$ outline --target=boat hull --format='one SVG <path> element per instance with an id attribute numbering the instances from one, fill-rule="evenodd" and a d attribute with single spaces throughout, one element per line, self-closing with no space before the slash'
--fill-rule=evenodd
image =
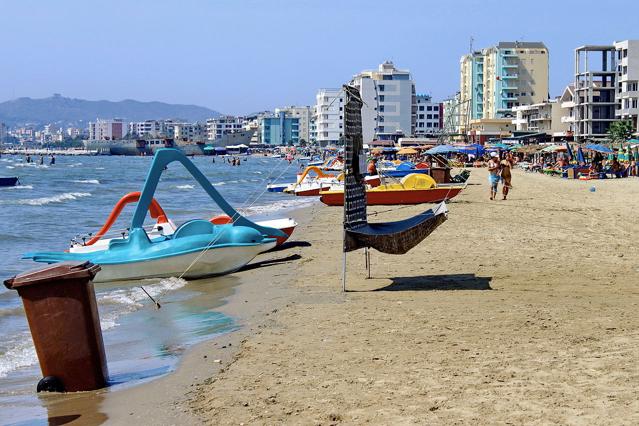
<path id="1" fill-rule="evenodd" d="M 404 205 L 428 203 L 438 203 L 444 201 L 450 200 L 460 193 L 463 188 L 459 187 L 452 188 L 446 187 L 445 188 L 401 190 L 385 191 L 366 191 L 367 205 Z M 325 204 L 331 206 L 343 206 L 344 202 L 344 191 L 331 191 L 321 193 L 320 200 Z"/>
<path id="2" fill-rule="evenodd" d="M 16 186 L 18 182 L 18 177 L 0 177 L 0 187 L 9 187 Z"/>
<path id="3" fill-rule="evenodd" d="M 152 278 L 180 277 L 187 279 L 194 279 L 226 274 L 233 272 L 243 267 L 260 253 L 275 247 L 275 241 L 269 243 L 218 248 L 213 248 L 204 252 L 200 251 L 159 259 L 115 264 L 100 264 L 101 269 L 93 280 L 96 283 L 100 283 L 116 281 L 125 281 Z"/>

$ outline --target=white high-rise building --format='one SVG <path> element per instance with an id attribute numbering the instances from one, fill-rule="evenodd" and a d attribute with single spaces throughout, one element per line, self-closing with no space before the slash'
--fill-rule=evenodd
<path id="1" fill-rule="evenodd" d="M 122 139 L 126 132 L 126 126 L 122 119 L 116 119 L 98 119 L 94 122 L 89 122 L 89 140 L 113 140 Z"/>
<path id="2" fill-rule="evenodd" d="M 627 40 L 613 43 L 617 53 L 617 88 L 616 97 L 617 107 L 615 111 L 615 118 L 632 121 L 634 131 L 639 133 L 639 48 L 639 40 Z"/>
<path id="3" fill-rule="evenodd" d="M 415 96 L 415 86 L 409 71 L 396 69 L 392 62 L 386 61 L 380 65 L 377 71 L 364 71 L 354 76 L 353 83 L 359 89 L 364 105 L 362 109 L 362 122 L 364 143 L 377 139 L 390 139 L 400 134 L 411 135 L 415 133 L 416 118 L 414 108 L 416 101 Z"/>
<path id="4" fill-rule="evenodd" d="M 130 122 L 128 126 L 128 131 L 131 136 L 136 137 L 149 137 L 156 138 L 165 132 L 164 122 L 159 120 L 146 120 L 141 122 Z"/>
<path id="5" fill-rule="evenodd" d="M 7 126 L 2 122 L 0 122 L 0 144 L 3 143 L 5 143 L 7 138 Z"/>
<path id="6" fill-rule="evenodd" d="M 433 101 L 431 95 L 416 95 L 416 111 L 415 128 L 414 135 L 420 135 L 418 136 L 439 134 L 442 130 L 443 124 L 443 104 Z"/>
<path id="7" fill-rule="evenodd" d="M 199 123 L 173 123 L 173 137 L 176 141 L 189 142 L 204 142 L 207 137 L 207 129 L 205 124 Z"/>
<path id="8" fill-rule="evenodd" d="M 275 115 L 278 116 L 280 112 L 284 112 L 287 117 L 299 118 L 299 140 L 303 140 L 309 142 L 311 138 L 310 135 L 310 128 L 312 113 L 312 108 L 309 106 L 288 106 L 290 107 L 278 108 L 275 109 Z"/>
<path id="9" fill-rule="evenodd" d="M 244 117 L 226 116 L 222 116 L 217 118 L 209 119 L 206 121 L 207 135 L 208 140 L 212 141 L 220 138 L 225 135 L 238 132 L 242 130 L 244 126 Z"/>
<path id="10" fill-rule="evenodd" d="M 316 132 L 316 140 L 321 146 L 325 146 L 339 143 L 343 135 L 344 113 L 344 94 L 342 89 L 320 89 L 316 96 L 315 116 L 314 117 Z"/>

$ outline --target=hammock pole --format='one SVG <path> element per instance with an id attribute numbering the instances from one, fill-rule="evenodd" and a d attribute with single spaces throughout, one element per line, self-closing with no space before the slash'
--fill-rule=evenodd
<path id="1" fill-rule="evenodd" d="M 344 251 L 343 255 L 342 282 L 342 291 L 345 292 L 346 292 L 346 251 Z"/>
<path id="2" fill-rule="evenodd" d="M 368 247 L 365 248 L 365 253 L 367 261 L 366 263 L 367 267 L 367 278 L 370 279 L 371 277 L 371 266 L 370 255 L 370 251 Z"/>

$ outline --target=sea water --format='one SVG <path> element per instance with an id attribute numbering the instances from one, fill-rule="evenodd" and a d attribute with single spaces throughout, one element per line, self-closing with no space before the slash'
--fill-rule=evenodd
<path id="1" fill-rule="evenodd" d="M 71 239 L 99 229 L 117 201 L 128 192 L 140 191 L 153 157 L 69 156 L 56 157 L 56 165 L 28 163 L 21 157 L 4 155 L 0 160 L 0 176 L 20 176 L 20 186 L 0 189 L 0 281 L 40 265 L 19 257 L 29 251 L 60 251 L 68 248 Z M 114 387 L 152 379 L 172 370 L 181 354 L 188 346 L 234 328 L 233 321 L 215 310 L 230 293 L 237 279 L 230 276 L 190 282 L 175 278 L 144 280 L 140 282 L 96 285 L 96 294 L 106 349 L 111 383 Z M 266 192 L 266 184 L 272 182 L 292 182 L 301 165 L 281 159 L 252 156 L 234 167 L 222 158 L 196 157 L 192 160 L 230 204 L 257 220 L 284 216 L 287 210 L 308 205 L 313 199 Z M 1 286 L 0 294 L 0 423 L 45 416 L 35 397 L 35 386 L 41 375 L 21 303 L 17 293 Z M 178 224 L 188 219 L 209 218 L 222 212 L 180 164 L 174 162 L 164 171 L 155 196 L 169 217 Z M 113 227 L 116 233 L 127 228 L 134 208 L 129 205 Z M 157 310 L 139 286 L 161 301 L 162 308 Z"/>

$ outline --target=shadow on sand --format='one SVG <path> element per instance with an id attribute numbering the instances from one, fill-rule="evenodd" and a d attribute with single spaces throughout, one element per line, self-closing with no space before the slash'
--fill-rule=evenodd
<path id="1" fill-rule="evenodd" d="M 493 277 L 479 277 L 474 274 L 447 274 L 443 275 L 432 275 L 408 277 L 399 277 L 391 278 L 392 283 L 389 285 L 372 291 L 410 291 L 449 290 L 492 290 L 490 283 Z"/>
<path id="2" fill-rule="evenodd" d="M 312 244 L 308 242 L 304 241 L 286 241 L 281 245 L 274 248 L 268 251 L 267 252 L 267 253 L 276 252 L 298 247 L 308 247 L 312 246 Z"/>
<path id="3" fill-rule="evenodd" d="M 286 263 L 298 260 L 302 258 L 299 254 L 295 254 L 286 257 L 255 262 L 245 266 L 238 271 L 245 271 L 275 265 L 283 263 Z"/>

